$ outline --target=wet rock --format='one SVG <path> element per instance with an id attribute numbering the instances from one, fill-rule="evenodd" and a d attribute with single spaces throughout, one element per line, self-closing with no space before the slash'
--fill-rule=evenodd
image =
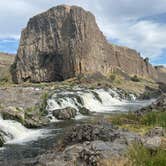
<path id="1" fill-rule="evenodd" d="M 23 124 L 25 126 L 28 128 L 37 128 L 45 125 L 49 123 L 49 119 L 45 116 L 41 116 L 40 112 L 37 110 L 35 110 L 31 112 L 25 112 L 25 116 Z"/>
<path id="2" fill-rule="evenodd" d="M 162 94 L 153 104 L 153 107 L 156 108 L 158 108 L 164 111 L 166 111 L 166 93 Z"/>
<path id="3" fill-rule="evenodd" d="M 80 107 L 82 108 L 79 108 L 79 112 L 83 115 L 91 115 L 91 111 L 88 109 L 84 107 Z"/>
<path id="4" fill-rule="evenodd" d="M 23 123 L 24 119 L 24 110 L 22 108 L 8 107 L 2 110 L 1 111 L 2 116 L 4 120 L 15 120 L 21 123 Z"/>
<path id="5" fill-rule="evenodd" d="M 0 147 L 2 147 L 4 143 L 4 140 L 0 132 Z"/>
<path id="6" fill-rule="evenodd" d="M 60 120 L 68 120 L 74 118 L 75 118 L 77 111 L 76 109 L 70 107 L 66 107 L 68 108 L 54 110 L 53 112 L 53 116 Z"/>
<path id="7" fill-rule="evenodd" d="M 47 118 L 43 116 L 41 116 L 41 112 L 40 114 L 39 110 L 35 109 L 31 110 L 31 112 L 28 110 L 23 110 L 22 108 L 8 107 L 6 108 L 1 110 L 2 118 L 5 120 L 14 120 L 19 122 L 23 125 L 28 128 L 37 128 L 42 126 L 48 124 L 48 122 L 49 122 Z"/>
<path id="8" fill-rule="evenodd" d="M 141 109 L 136 111 L 135 113 L 139 116 L 143 116 L 145 113 L 159 111 L 166 111 L 166 94 L 162 94 L 157 100 L 150 105 Z"/>

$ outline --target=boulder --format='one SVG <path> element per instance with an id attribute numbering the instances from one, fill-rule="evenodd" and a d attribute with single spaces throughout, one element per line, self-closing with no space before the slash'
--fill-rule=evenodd
<path id="1" fill-rule="evenodd" d="M 77 110 L 73 108 L 69 107 L 66 107 L 68 108 L 54 110 L 53 112 L 53 116 L 57 118 L 59 120 L 68 120 L 74 118 L 75 118 L 76 114 L 77 114 Z"/>
<path id="2" fill-rule="evenodd" d="M 164 111 L 166 111 L 166 94 L 165 93 L 163 94 L 153 103 L 153 107 L 156 108 L 158 108 Z"/>
<path id="3" fill-rule="evenodd" d="M 28 128 L 37 128 L 42 126 L 48 124 L 49 121 L 47 117 L 43 116 L 41 116 L 40 110 L 34 109 L 30 109 L 32 108 L 25 110 L 21 109 L 23 108 L 10 107 L 6 107 L 8 108 L 3 108 L 0 112 L 2 116 L 3 119 L 6 120 L 14 120 L 19 122 L 23 125 Z"/>
<path id="4" fill-rule="evenodd" d="M 8 107 L 6 108 L 1 110 L 1 113 L 4 120 L 14 120 L 19 122 L 22 123 L 24 122 L 24 110 L 22 108 Z"/>
<path id="5" fill-rule="evenodd" d="M 65 145 L 77 143 L 82 143 L 86 141 L 103 140 L 112 140 L 116 138 L 117 136 L 117 134 L 108 129 L 104 128 L 103 126 L 87 124 L 83 124 L 85 125 L 77 125 L 69 130 L 66 135 L 64 141 L 64 143 Z"/>
<path id="6" fill-rule="evenodd" d="M 161 138 L 157 136 L 153 137 L 146 137 L 142 139 L 142 144 L 143 142 L 144 147 L 150 150 L 156 150 L 160 147 L 161 143 Z"/>

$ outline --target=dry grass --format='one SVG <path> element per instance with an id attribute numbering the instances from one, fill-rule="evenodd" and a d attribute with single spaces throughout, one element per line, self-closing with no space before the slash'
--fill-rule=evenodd
<path id="1" fill-rule="evenodd" d="M 3 67 L 10 66 L 14 61 L 15 56 L 13 55 L 2 53 L 0 53 L 0 67 Z"/>
<path id="2" fill-rule="evenodd" d="M 129 159 L 124 157 L 117 157 L 115 158 L 109 159 L 105 159 L 101 161 L 100 162 L 100 166 L 132 166 L 131 160 L 130 162 Z"/>
<path id="3" fill-rule="evenodd" d="M 7 85 L 7 84 L 12 82 L 10 71 L 10 67 L 11 65 L 14 61 L 15 56 L 13 55 L 6 54 L 4 53 L 0 53 L 0 85 Z"/>

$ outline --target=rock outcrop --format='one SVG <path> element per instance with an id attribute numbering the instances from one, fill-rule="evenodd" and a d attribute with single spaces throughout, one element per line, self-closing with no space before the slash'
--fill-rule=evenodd
<path id="1" fill-rule="evenodd" d="M 115 127 L 108 123 L 104 122 L 105 123 L 100 123 L 96 125 L 92 124 L 77 125 L 71 129 L 66 132 L 62 140 L 62 145 L 58 145 L 49 151 L 42 155 L 38 157 L 35 166 L 47 165 L 54 166 L 66 166 L 68 165 L 73 166 L 77 165 L 82 166 L 101 166 L 102 160 L 108 160 L 112 159 L 116 157 L 123 157 L 129 146 L 136 141 L 141 141 L 141 136 L 137 134 L 132 132 L 124 131 Z"/>
<path id="2" fill-rule="evenodd" d="M 30 19 L 26 28 L 22 32 L 19 48 L 15 61 L 12 68 L 12 73 L 14 82 L 18 83 L 27 81 L 32 82 L 42 82 L 61 81 L 75 76 L 80 74 L 89 74 L 99 72 L 106 75 L 115 69 L 118 68 L 131 75 L 138 75 L 144 77 L 157 78 L 157 70 L 149 63 L 147 58 L 145 59 L 141 58 L 139 53 L 132 49 L 113 45 L 108 43 L 105 37 L 97 25 L 94 16 L 89 12 L 79 7 L 61 5 L 53 8 Z"/>

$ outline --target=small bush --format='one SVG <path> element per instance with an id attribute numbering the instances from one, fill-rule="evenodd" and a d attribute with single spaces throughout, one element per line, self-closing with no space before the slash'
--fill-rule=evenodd
<path id="1" fill-rule="evenodd" d="M 131 77 L 131 80 L 134 82 L 140 82 L 140 79 L 136 76 L 138 75 L 133 75 L 135 76 Z"/>
<path id="2" fill-rule="evenodd" d="M 111 81 L 115 81 L 116 79 L 116 75 L 115 74 L 111 74 L 110 77 Z"/>

